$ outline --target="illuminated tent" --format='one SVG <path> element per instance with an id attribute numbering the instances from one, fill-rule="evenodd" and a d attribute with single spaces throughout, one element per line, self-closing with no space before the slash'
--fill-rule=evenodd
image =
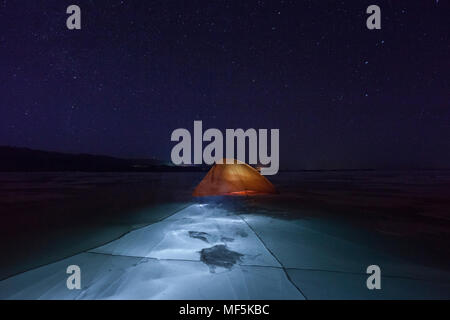
<path id="1" fill-rule="evenodd" d="M 224 158 L 223 164 L 215 164 L 193 192 L 193 196 L 200 197 L 205 196 L 228 195 L 241 195 L 264 194 L 272 194 L 277 192 L 274 186 L 263 176 L 256 170 L 243 162 L 237 160 L 227 161 L 232 163 L 228 164 Z"/>

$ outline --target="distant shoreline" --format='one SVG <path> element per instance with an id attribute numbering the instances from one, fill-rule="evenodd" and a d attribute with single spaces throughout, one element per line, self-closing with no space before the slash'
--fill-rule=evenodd
<path id="1" fill-rule="evenodd" d="M 199 167 L 186 168 L 180 167 L 165 167 L 163 168 L 158 168 L 146 170 L 124 170 L 126 171 L 118 170 L 114 171 L 88 170 L 47 170 L 43 171 L 39 170 L 20 170 L 16 171 L 0 170 L 0 174 L 3 173 L 105 173 L 103 174 L 112 173 L 184 173 L 207 172 L 209 168 Z M 299 170 L 293 169 L 279 170 L 279 173 L 306 173 L 347 172 L 429 172 L 450 171 L 450 169 L 432 169 L 426 168 L 424 169 L 329 169 L 307 170 Z"/>
<path id="2" fill-rule="evenodd" d="M 19 147 L 0 146 L 0 173 L 47 172 L 73 172 L 124 173 L 161 172 L 203 172 L 208 171 L 211 166 L 204 165 L 176 166 L 166 161 L 155 159 L 126 159 L 103 155 L 81 154 L 64 153 L 58 152 L 37 150 Z M 408 171 L 412 172 L 423 171 L 449 171 L 450 168 L 393 168 L 378 169 L 373 168 L 353 169 L 280 169 L 279 172 L 369 172 L 392 171 Z"/>

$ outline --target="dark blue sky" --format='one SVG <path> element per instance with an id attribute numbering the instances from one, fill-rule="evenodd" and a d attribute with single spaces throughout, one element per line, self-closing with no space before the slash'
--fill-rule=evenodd
<path id="1" fill-rule="evenodd" d="M 297 169 L 423 167 L 435 168 L 450 167 L 450 23 L 448 2 L 432 0 L 412 1 L 241 1 L 48 0 L 44 1 L 0 0 L 0 144 L 68 152 L 83 152 L 128 157 L 155 157 L 169 160 L 171 147 L 170 134 L 176 127 L 192 128 L 194 120 L 202 120 L 205 128 L 280 128 L 281 167 Z M 66 7 L 75 3 L 82 8 L 82 31 L 66 30 Z M 370 31 L 366 28 L 366 7 L 377 3 L 382 9 L 382 30 Z"/>

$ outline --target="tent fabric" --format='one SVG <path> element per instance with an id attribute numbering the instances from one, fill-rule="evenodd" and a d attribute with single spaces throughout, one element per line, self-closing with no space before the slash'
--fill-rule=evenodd
<path id="1" fill-rule="evenodd" d="M 274 186 L 263 176 L 256 170 L 243 162 L 236 160 L 228 160 L 224 159 L 222 164 L 217 163 L 213 166 L 204 178 L 199 184 L 193 192 L 193 196 L 197 197 L 223 195 L 241 195 L 264 194 L 273 194 L 277 192 Z"/>

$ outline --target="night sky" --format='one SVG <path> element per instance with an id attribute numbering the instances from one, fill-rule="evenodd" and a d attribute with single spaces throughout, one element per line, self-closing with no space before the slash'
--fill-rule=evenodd
<path id="1" fill-rule="evenodd" d="M 172 130 L 181 127 L 192 130 L 194 120 L 202 120 L 204 128 L 280 128 L 280 168 L 303 169 L 370 168 L 450 168 L 450 2 L 441 0 L 393 1 L 244 1 L 54 0 L 37 1 L 23 0 L 0 0 L 0 144 L 66 152 L 103 154 L 124 157 L 170 159 Z M 72 32 L 66 28 L 66 8 L 72 4 L 80 5 L 82 12 L 82 30 Z M 366 29 L 366 8 L 372 4 L 380 5 L 382 13 L 382 31 Z"/>

